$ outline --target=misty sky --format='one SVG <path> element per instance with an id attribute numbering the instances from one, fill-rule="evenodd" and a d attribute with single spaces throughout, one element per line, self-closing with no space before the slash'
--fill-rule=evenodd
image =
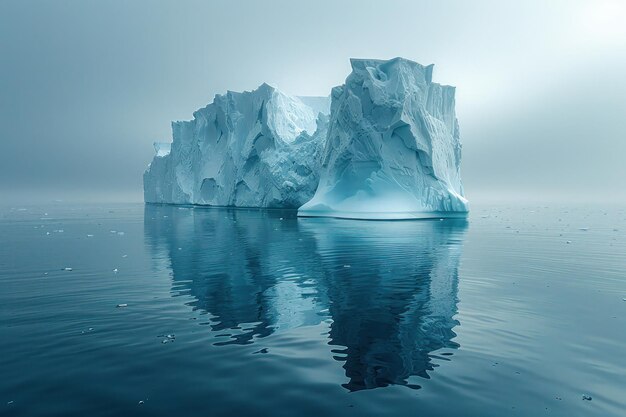
<path id="1" fill-rule="evenodd" d="M 100 197 L 141 200 L 142 174 L 153 155 L 153 141 L 170 141 L 170 121 L 190 119 L 193 111 L 209 103 L 216 93 L 254 89 L 264 81 L 288 93 L 300 95 L 326 95 L 349 74 L 349 57 L 386 58 L 401 56 L 425 64 L 435 63 L 434 81 L 457 86 L 457 110 L 464 147 L 462 173 L 468 198 L 525 198 L 529 196 L 626 200 L 626 1 L 378 1 L 178 1 L 0 0 L 0 199 L 15 196 L 43 196 L 47 198 Z"/>

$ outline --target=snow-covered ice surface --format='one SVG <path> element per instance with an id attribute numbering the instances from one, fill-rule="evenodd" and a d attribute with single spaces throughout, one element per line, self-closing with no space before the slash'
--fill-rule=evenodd
<path id="1" fill-rule="evenodd" d="M 455 88 L 432 82 L 432 65 L 426 67 L 405 59 L 398 58 L 387 61 L 359 59 L 351 59 L 352 71 L 345 84 L 333 89 L 330 120 L 318 187 L 314 197 L 299 209 L 299 216 L 320 216 L 367 219 L 394 219 L 464 217 L 468 210 L 468 203 L 464 196 L 460 175 L 461 147 L 458 124 L 455 114 Z"/>
<path id="2" fill-rule="evenodd" d="M 344 85 L 333 89 L 330 97 L 291 97 L 266 84 L 251 92 L 229 92 L 215 97 L 213 103 L 195 112 L 193 120 L 172 123 L 173 143 L 155 143 L 156 154 L 144 176 L 145 202 L 223 206 L 300 208 L 297 215 L 370 219 L 394 219 L 464 217 L 469 209 L 460 178 L 461 145 L 455 111 L 454 87 L 432 83 L 432 66 L 424 66 L 402 58 L 387 61 L 352 59 L 352 71 Z"/>
<path id="3" fill-rule="evenodd" d="M 328 98 L 306 97 L 301 98 L 289 96 L 264 83 L 254 91 L 241 93 L 228 91 L 225 95 L 217 95 L 211 104 L 195 112 L 193 121 L 172 122 L 173 140 L 170 151 L 168 144 L 155 143 L 156 154 L 144 176 L 144 196 L 147 203 L 193 204 L 248 207 L 284 207 L 297 208 L 313 196 L 319 180 L 319 162 L 325 139 L 328 116 L 321 113 L 329 107 Z"/>

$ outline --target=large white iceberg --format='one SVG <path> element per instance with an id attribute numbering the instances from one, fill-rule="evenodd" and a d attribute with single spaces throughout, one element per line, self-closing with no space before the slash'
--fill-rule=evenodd
<path id="1" fill-rule="evenodd" d="M 146 202 L 155 203 L 192 204 L 220 206 L 257 207 L 282 207 L 297 208 L 313 196 L 319 180 L 319 156 L 323 148 L 328 118 L 329 99 L 314 97 L 291 97 L 266 84 L 253 91 L 240 93 L 228 91 L 225 95 L 217 95 L 211 104 L 195 112 L 193 121 L 172 122 L 173 144 L 155 143 L 156 154 L 144 176 L 144 197 Z"/>
<path id="2" fill-rule="evenodd" d="M 460 176 L 461 148 L 458 125 L 455 113 L 455 88 L 432 82 L 432 65 L 426 67 L 405 59 L 397 58 L 388 61 L 357 59 L 351 60 L 352 70 L 344 85 L 333 88 L 330 120 L 318 187 L 314 197 L 299 209 L 298 215 L 372 219 L 393 219 L 455 217 L 465 216 L 468 209 Z"/>
<path id="3" fill-rule="evenodd" d="M 374 219 L 464 217 L 468 209 L 460 177 L 461 145 L 455 111 L 454 87 L 432 83 L 432 66 L 424 66 L 402 58 L 387 61 L 352 59 L 352 71 L 344 85 L 331 90 L 332 105 L 328 97 L 297 97 L 289 96 L 266 84 L 251 92 L 219 94 L 210 105 L 195 112 L 193 120 L 172 123 L 173 143 L 155 143 L 156 154 L 144 176 L 145 202 L 223 206 L 299 208 L 298 215 Z"/>

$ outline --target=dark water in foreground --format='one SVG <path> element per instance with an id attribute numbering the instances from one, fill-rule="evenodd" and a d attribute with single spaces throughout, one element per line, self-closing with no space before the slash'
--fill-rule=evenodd
<path id="1" fill-rule="evenodd" d="M 135 205 L 102 207 L 53 204 L 48 206 L 0 209 L 0 415 L 102 416 L 107 415 L 440 416 L 625 416 L 626 404 L 626 209 L 619 207 L 475 207 L 468 220 L 380 222 L 295 218 L 293 212 L 211 209 Z"/>

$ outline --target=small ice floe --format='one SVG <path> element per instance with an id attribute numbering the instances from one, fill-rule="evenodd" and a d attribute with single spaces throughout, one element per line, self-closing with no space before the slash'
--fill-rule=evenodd
<path id="1" fill-rule="evenodd" d="M 124 308 L 128 306 L 128 304 L 126 303 L 120 303 L 119 305 L 118 303 L 116 307 L 119 308 Z"/>
<path id="2" fill-rule="evenodd" d="M 91 234 L 87 234 L 87 237 L 92 237 L 95 235 Z"/>
<path id="3" fill-rule="evenodd" d="M 122 254 L 122 258 L 125 258 L 129 255 L 124 254 L 123 256 Z"/>
<path id="4" fill-rule="evenodd" d="M 585 401 L 592 401 L 592 397 L 588 395 L 584 394 L 582 396 L 582 400 Z"/>
<path id="5" fill-rule="evenodd" d="M 165 335 L 160 335 L 157 337 L 162 338 L 163 338 L 161 342 L 163 344 L 164 344 L 176 341 L 175 340 L 175 335 L 173 334 L 169 334 Z"/>
<path id="6" fill-rule="evenodd" d="M 351 268 L 351 265 L 347 264 L 343 265 L 344 268 Z"/>
<path id="7" fill-rule="evenodd" d="M 117 273 L 118 271 L 118 269 L 116 268 L 112 270 L 114 271 L 112 272 Z"/>
<path id="8" fill-rule="evenodd" d="M 125 233 L 126 232 L 120 231 L 116 233 L 118 234 L 117 235 L 123 236 Z"/>
<path id="9" fill-rule="evenodd" d="M 61 270 L 68 271 L 73 271 L 73 268 L 69 267 L 66 267 Z"/>
<path id="10" fill-rule="evenodd" d="M 115 230 L 110 230 L 110 233 L 114 234 L 118 232 Z"/>
<path id="11" fill-rule="evenodd" d="M 626 302 L 626 297 L 622 298 L 623 299 L 621 300 Z"/>
<path id="12" fill-rule="evenodd" d="M 179 247 L 178 249 L 179 251 L 182 250 L 182 247 Z"/>
<path id="13" fill-rule="evenodd" d="M 284 219 L 281 217 L 278 219 L 282 221 Z"/>
<path id="14" fill-rule="evenodd" d="M 583 231 L 587 231 L 590 229 L 587 227 L 581 227 L 583 228 L 579 228 L 578 230 Z"/>
<path id="15" fill-rule="evenodd" d="M 50 232 L 46 232 L 46 235 L 50 235 Z"/>

